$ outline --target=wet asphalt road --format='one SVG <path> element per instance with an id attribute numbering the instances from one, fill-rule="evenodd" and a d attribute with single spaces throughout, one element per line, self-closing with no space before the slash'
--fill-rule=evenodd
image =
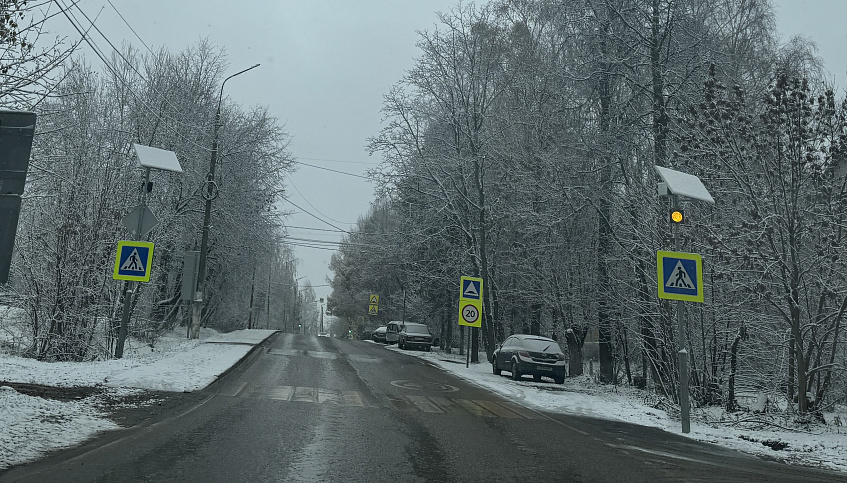
<path id="1" fill-rule="evenodd" d="M 844 481 L 844 476 L 769 462 L 657 430 L 622 423 L 541 413 L 524 407 L 469 384 L 419 360 L 372 343 L 279 333 L 254 351 L 241 365 L 176 412 L 135 428 L 113 432 L 81 448 L 60 452 L 36 463 L 11 470 L 0 477 L 4 481 L 90 481 L 107 482 L 142 481 L 266 482 L 483 481 Z"/>

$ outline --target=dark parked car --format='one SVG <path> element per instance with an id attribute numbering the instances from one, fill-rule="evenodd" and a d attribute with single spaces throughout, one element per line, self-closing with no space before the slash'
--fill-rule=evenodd
<path id="1" fill-rule="evenodd" d="M 386 326 L 381 326 L 373 331 L 373 333 L 372 337 L 375 342 L 385 343 L 386 341 Z"/>
<path id="2" fill-rule="evenodd" d="M 427 351 L 430 351 L 432 343 L 432 335 L 430 334 L 427 326 L 423 324 L 413 323 L 404 323 L 398 336 L 398 348 L 403 349 L 417 347 L 422 348 Z"/>
<path id="3" fill-rule="evenodd" d="M 548 338 L 534 335 L 516 334 L 506 339 L 503 343 L 494 353 L 492 360 L 493 374 L 500 375 L 502 370 L 511 371 L 512 379 L 519 380 L 524 374 L 531 375 L 535 381 L 540 381 L 543 376 L 551 377 L 558 384 L 563 384 L 565 377 L 565 357 L 557 342 Z"/>

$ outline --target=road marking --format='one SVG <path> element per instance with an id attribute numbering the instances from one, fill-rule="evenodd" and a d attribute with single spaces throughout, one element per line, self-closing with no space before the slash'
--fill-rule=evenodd
<path id="1" fill-rule="evenodd" d="M 433 402 L 431 402 L 426 398 L 422 396 L 406 396 L 411 402 L 421 410 L 428 413 L 443 413 L 443 411 L 436 406 Z"/>
<path id="2" fill-rule="evenodd" d="M 437 397 L 433 396 L 428 399 L 433 402 L 439 406 L 443 411 L 451 415 L 457 416 L 462 416 L 467 415 L 467 412 L 458 406 L 452 401 L 446 398 L 442 397 Z"/>
<path id="3" fill-rule="evenodd" d="M 279 386 L 277 387 L 271 387 L 268 392 L 268 395 L 271 399 L 287 401 L 289 400 L 294 390 L 293 386 Z"/>
<path id="4" fill-rule="evenodd" d="M 386 399 L 389 401 L 389 405 L 394 409 L 398 411 L 414 411 L 414 406 L 405 399 L 403 397 L 390 395 L 386 395 Z"/>
<path id="5" fill-rule="evenodd" d="M 241 383 L 236 385 L 232 389 L 231 391 L 217 393 L 224 396 L 235 397 L 239 395 L 243 390 L 247 383 L 245 382 L 246 383 Z"/>
<path id="6" fill-rule="evenodd" d="M 342 396 L 344 401 L 344 405 L 351 406 L 365 407 L 361 397 L 360 393 L 356 391 L 342 391 Z"/>
<path id="7" fill-rule="evenodd" d="M 346 359 L 353 362 L 372 363 L 379 363 L 383 361 L 382 358 L 356 354 L 345 354 L 323 351 L 315 351 L 303 349 L 281 349 L 269 348 L 266 354 L 281 356 L 293 357 L 300 356 L 329 360 Z"/>
<path id="8" fill-rule="evenodd" d="M 542 420 L 549 420 L 551 419 L 537 412 L 524 407 L 515 403 L 505 401 L 500 403 L 505 407 L 514 412 L 527 419 Z"/>
<path id="9" fill-rule="evenodd" d="M 336 404 L 340 404 L 341 394 L 337 391 L 317 388 L 318 400 L 319 403 L 331 402 Z"/>
<path id="10" fill-rule="evenodd" d="M 454 402 L 461 407 L 472 414 L 479 417 L 495 417 L 495 415 L 487 411 L 483 408 L 468 400 L 464 399 L 455 399 Z"/>
<path id="11" fill-rule="evenodd" d="M 248 385 L 244 383 L 232 388 L 232 397 L 251 397 L 271 399 L 277 401 L 303 402 L 320 404 L 329 403 L 345 407 L 367 407 L 388 408 L 403 412 L 413 412 L 417 411 L 433 414 L 445 414 L 464 417 L 471 415 L 476 417 L 514 419 L 550 419 L 542 414 L 508 401 L 453 399 L 438 396 L 404 395 L 384 395 L 385 404 L 366 404 L 360 392 L 356 391 L 309 387 Z"/>
<path id="12" fill-rule="evenodd" d="M 292 401 L 301 402 L 317 402 L 317 392 L 316 388 L 306 387 L 296 387 L 293 396 Z"/>
<path id="13" fill-rule="evenodd" d="M 474 400 L 474 404 L 475 403 L 480 406 L 499 417 L 504 418 L 512 419 L 516 419 L 521 418 L 521 416 L 512 411 L 505 408 L 492 401 Z"/>

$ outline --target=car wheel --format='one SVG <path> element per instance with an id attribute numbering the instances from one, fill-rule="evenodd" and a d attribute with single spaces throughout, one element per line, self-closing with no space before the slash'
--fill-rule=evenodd
<path id="1" fill-rule="evenodd" d="M 565 377 L 563 376 L 554 376 L 554 382 L 557 384 L 563 384 L 565 379 Z"/>
<path id="2" fill-rule="evenodd" d="M 536 383 L 537 382 L 541 381 L 542 377 L 540 374 L 533 374 L 533 379 Z"/>
<path id="3" fill-rule="evenodd" d="M 426 353 L 427 352 L 430 352 L 431 350 L 431 346 L 427 345 L 425 348 Z"/>
<path id="4" fill-rule="evenodd" d="M 521 374 L 518 368 L 517 362 L 513 360 L 511 364 L 511 368 L 512 378 L 514 380 L 520 380 L 521 378 Z"/>
<path id="5" fill-rule="evenodd" d="M 495 356 L 492 360 L 492 366 L 493 374 L 496 375 L 501 375 L 501 369 L 498 367 L 496 358 Z"/>

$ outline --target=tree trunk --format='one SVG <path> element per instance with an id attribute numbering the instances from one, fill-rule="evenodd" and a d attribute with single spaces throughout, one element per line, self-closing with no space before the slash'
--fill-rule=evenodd
<path id="1" fill-rule="evenodd" d="M 587 328 L 573 327 L 566 331 L 565 335 L 568 349 L 569 365 L 569 377 L 575 377 L 583 374 L 583 358 L 582 349 L 587 332 Z"/>

